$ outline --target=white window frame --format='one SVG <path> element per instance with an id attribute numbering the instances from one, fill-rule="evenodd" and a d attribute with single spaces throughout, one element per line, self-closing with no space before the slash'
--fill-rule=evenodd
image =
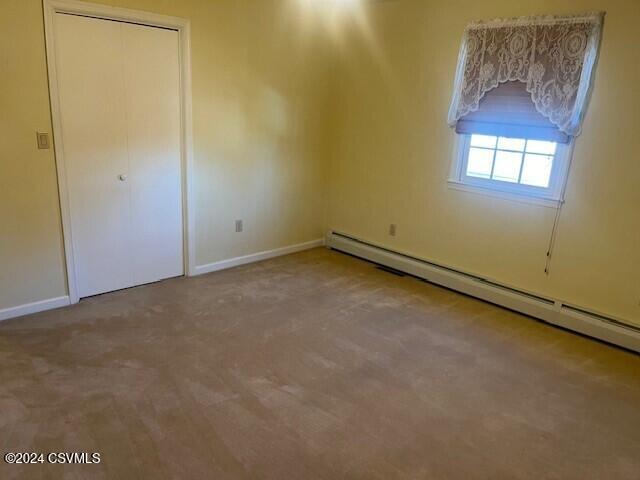
<path id="1" fill-rule="evenodd" d="M 501 181 L 467 176 L 466 169 L 471 138 L 471 134 L 456 134 L 454 145 L 454 154 L 448 181 L 449 187 L 458 190 L 487 195 L 554 208 L 558 208 L 564 201 L 563 196 L 573 148 L 573 141 L 568 144 L 557 143 L 556 153 L 554 157 L 549 187 L 545 188 Z"/>

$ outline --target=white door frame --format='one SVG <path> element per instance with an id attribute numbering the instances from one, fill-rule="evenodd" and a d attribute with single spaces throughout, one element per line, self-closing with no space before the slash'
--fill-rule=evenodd
<path id="1" fill-rule="evenodd" d="M 73 234 L 71 225 L 67 178 L 65 166 L 58 84 L 57 84 L 54 33 L 54 14 L 59 13 L 76 14 L 90 17 L 172 29 L 178 32 L 179 39 L 181 126 L 181 175 L 183 219 L 183 258 L 185 275 L 190 276 L 195 274 L 195 250 L 193 184 L 192 180 L 193 160 L 192 105 L 190 54 L 190 22 L 186 19 L 74 0 L 43 0 L 46 51 L 51 109 L 60 206 L 61 211 L 68 290 L 70 303 L 77 303 L 79 299 L 76 280 L 77 276 L 73 252 L 74 248 Z"/>

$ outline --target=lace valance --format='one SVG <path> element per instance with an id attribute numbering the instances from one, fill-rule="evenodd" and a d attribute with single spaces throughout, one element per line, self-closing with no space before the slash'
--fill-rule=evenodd
<path id="1" fill-rule="evenodd" d="M 524 82 L 536 109 L 567 135 L 577 136 L 580 132 L 583 117 L 589 98 L 593 75 L 598 53 L 604 13 L 593 13 L 588 15 L 565 17 L 530 17 L 474 23 L 467 26 L 460 51 L 452 100 L 448 120 L 451 126 L 468 113 L 476 111 L 483 96 L 503 82 L 516 81 Z"/>

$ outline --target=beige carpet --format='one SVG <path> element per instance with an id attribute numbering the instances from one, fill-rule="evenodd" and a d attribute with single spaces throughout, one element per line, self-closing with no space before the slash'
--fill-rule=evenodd
<path id="1" fill-rule="evenodd" d="M 200 277 L 175 279 L 88 299 L 72 307 L 0 323 L 0 451 L 100 452 L 102 461 L 98 465 L 0 465 L 0 478 L 235 479 L 580 479 L 640 479 L 640 357 L 409 277 L 396 277 L 358 259 L 323 249 L 310 251 Z"/>

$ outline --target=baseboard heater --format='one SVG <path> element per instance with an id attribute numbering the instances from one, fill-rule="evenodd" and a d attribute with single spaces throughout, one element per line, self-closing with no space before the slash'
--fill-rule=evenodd
<path id="1" fill-rule="evenodd" d="M 326 246 L 420 278 L 431 282 L 545 321 L 562 327 L 640 353 L 640 328 L 611 317 L 566 304 L 562 301 L 528 293 L 450 268 L 374 245 L 342 233 L 331 231 L 327 234 Z"/>

